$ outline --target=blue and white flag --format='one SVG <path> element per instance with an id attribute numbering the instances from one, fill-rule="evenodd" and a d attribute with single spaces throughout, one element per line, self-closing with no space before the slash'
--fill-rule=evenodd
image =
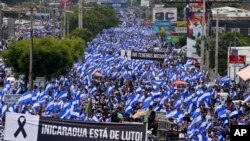
<path id="1" fill-rule="evenodd" d="M 24 105 L 28 104 L 32 102 L 32 93 L 29 91 L 28 91 L 22 95 L 18 101 L 18 103 Z"/>
<path id="2" fill-rule="evenodd" d="M 250 94 L 248 94 L 244 100 L 245 103 L 250 101 Z"/>
<path id="3" fill-rule="evenodd" d="M 229 115 L 230 119 L 238 118 L 237 117 L 239 113 L 238 110 L 234 110 L 236 111 L 232 111 Z"/>
<path id="4" fill-rule="evenodd" d="M 68 91 L 66 90 L 62 91 L 61 90 L 58 94 L 58 100 L 62 100 L 66 99 L 68 95 Z"/>
<path id="5" fill-rule="evenodd" d="M 200 135 L 197 135 L 196 141 L 208 141 L 207 137 L 202 134 L 198 134 Z"/>
<path id="6" fill-rule="evenodd" d="M 125 112 L 127 114 L 129 114 L 133 112 L 132 105 L 131 107 L 130 105 L 126 107 Z"/>
<path id="7" fill-rule="evenodd" d="M 149 97 L 145 99 L 143 103 L 142 109 L 145 109 L 149 107 L 152 103 L 152 99 L 153 98 Z"/>
<path id="8" fill-rule="evenodd" d="M 173 106 L 176 107 L 180 107 L 182 103 L 182 99 L 180 95 L 173 103 Z"/>
<path id="9" fill-rule="evenodd" d="M 110 88 L 109 86 L 106 90 L 106 95 L 108 96 L 113 93 L 114 89 L 114 88 L 110 86 Z"/>

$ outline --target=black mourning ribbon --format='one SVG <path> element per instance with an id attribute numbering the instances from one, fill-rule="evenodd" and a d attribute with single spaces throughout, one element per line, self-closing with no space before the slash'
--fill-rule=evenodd
<path id="1" fill-rule="evenodd" d="M 24 138 L 26 138 L 27 135 L 24 129 L 24 125 L 26 124 L 26 118 L 24 116 L 20 116 L 18 119 L 18 123 L 19 127 L 17 130 L 14 134 L 14 135 L 16 138 L 21 131 L 22 133 Z M 22 122 L 21 120 L 22 118 Z"/>

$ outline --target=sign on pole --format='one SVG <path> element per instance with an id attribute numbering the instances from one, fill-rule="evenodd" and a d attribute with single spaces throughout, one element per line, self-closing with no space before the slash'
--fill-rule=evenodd
<path id="1" fill-rule="evenodd" d="M 36 77 L 35 81 L 34 82 L 35 85 L 39 87 L 44 87 L 45 85 L 46 80 L 45 77 Z"/>
<path id="2" fill-rule="evenodd" d="M 229 63 L 234 64 L 245 64 L 246 56 L 244 55 L 230 55 L 229 58 Z"/>
<path id="3" fill-rule="evenodd" d="M 23 95 L 20 94 L 5 94 L 4 97 L 4 102 L 11 104 L 14 103 L 18 102 L 19 98 Z"/>
<path id="4" fill-rule="evenodd" d="M 18 141 L 57 141 L 61 140 L 66 141 L 112 141 L 145 141 L 147 137 L 146 132 L 147 128 L 147 124 L 137 124 L 133 123 L 129 124 L 117 123 L 98 123 L 67 120 L 58 119 L 41 117 L 37 116 L 14 113 L 8 112 L 6 116 L 5 136 L 5 140 Z"/>

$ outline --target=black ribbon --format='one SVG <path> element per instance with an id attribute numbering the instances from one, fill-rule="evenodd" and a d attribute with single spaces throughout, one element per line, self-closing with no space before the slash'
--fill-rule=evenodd
<path id="1" fill-rule="evenodd" d="M 18 123 L 19 127 L 17 130 L 14 134 L 14 135 L 16 138 L 21 131 L 22 133 L 24 138 L 26 138 L 27 135 L 24 129 L 24 125 L 26 124 L 26 118 L 24 116 L 20 116 L 18 119 Z M 21 120 L 22 118 L 22 122 Z"/>

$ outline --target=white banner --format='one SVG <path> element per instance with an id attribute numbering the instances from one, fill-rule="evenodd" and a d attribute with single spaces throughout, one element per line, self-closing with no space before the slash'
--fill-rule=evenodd
<path id="1" fill-rule="evenodd" d="M 132 55 L 131 50 L 121 50 L 121 57 L 123 58 L 127 58 L 125 59 L 131 60 L 131 53 Z"/>
<path id="2" fill-rule="evenodd" d="M 5 140 L 12 141 L 36 141 L 38 136 L 39 118 L 39 116 L 28 115 L 26 114 L 12 113 L 8 112 L 9 113 L 6 113 L 5 136 Z"/>

